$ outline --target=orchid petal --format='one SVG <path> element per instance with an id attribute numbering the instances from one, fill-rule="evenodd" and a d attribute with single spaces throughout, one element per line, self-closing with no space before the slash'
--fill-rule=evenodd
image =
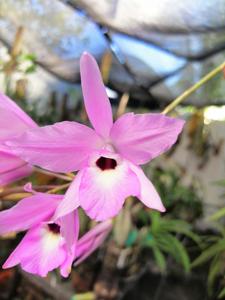
<path id="1" fill-rule="evenodd" d="M 32 167 L 30 166 L 25 162 L 16 156 L 10 153 L 10 151 L 4 147 L 0 144 L 0 186 L 13 182 L 29 175 L 32 171 Z"/>
<path id="2" fill-rule="evenodd" d="M 19 167 L 23 166 L 28 164 L 16 156 L 8 152 L 0 150 L 0 174 L 3 173 L 7 172 L 11 170 L 21 168 Z"/>
<path id="3" fill-rule="evenodd" d="M 60 273 L 64 278 L 68 277 L 71 271 L 72 264 L 74 260 L 74 253 L 67 252 L 67 254 L 66 258 L 62 264 L 61 264 L 60 269 Z"/>
<path id="4" fill-rule="evenodd" d="M 0 212 L 0 234 L 3 234 L 15 231 L 26 230 L 31 227 L 38 224 L 43 221 L 47 221 L 53 215 L 56 208 L 62 198 L 62 195 L 53 195 L 41 193 L 36 194 L 26 198 L 22 200 L 17 204 L 11 208 Z"/>
<path id="5" fill-rule="evenodd" d="M 0 185 L 4 185 L 20 179 L 29 175 L 32 171 L 32 167 L 30 166 L 19 158 L 15 156 L 5 144 L 2 144 L 7 140 L 13 139 L 17 136 L 22 133 L 29 128 L 33 128 L 37 127 L 36 123 L 24 112 L 10 99 L 6 96 L 0 93 L 0 154 Z"/>
<path id="6" fill-rule="evenodd" d="M 161 114 L 150 114 L 136 115 L 132 113 L 127 113 L 120 117 L 114 124 L 111 131 L 110 136 L 116 149 L 122 156 L 136 164 L 140 165 L 145 163 L 166 151 L 175 143 L 182 129 L 184 124 L 183 120 L 168 117 Z"/>
<path id="7" fill-rule="evenodd" d="M 165 207 L 164 207 L 159 195 L 150 181 L 145 175 L 141 168 L 130 163 L 129 165 L 131 169 L 136 175 L 138 179 L 140 184 L 140 188 L 139 192 L 137 196 L 143 203 L 145 205 L 150 208 L 155 209 L 162 212 L 165 212 Z"/>
<path id="8" fill-rule="evenodd" d="M 30 175 L 32 172 L 32 167 L 26 163 L 22 162 L 20 166 L 7 171 L 8 172 L 0 172 L 0 186 L 6 185 L 18 180 L 19 180 Z M 20 161 L 21 163 L 21 161 L 18 157 L 18 161 Z"/>
<path id="9" fill-rule="evenodd" d="M 31 164 L 36 165 L 55 172 L 68 172 L 75 171 L 83 167 L 86 163 L 91 152 L 101 147 L 102 141 L 98 135 L 94 131 L 94 130 L 84 125 L 74 122 L 64 122 L 57 123 L 51 126 L 46 126 L 28 130 L 14 140 L 7 143 L 7 145 L 11 147 L 14 153 Z"/>
<path id="10" fill-rule="evenodd" d="M 108 232 L 104 232 L 102 233 L 93 239 L 89 240 L 86 244 L 80 244 L 80 246 L 78 248 L 77 258 L 78 258 L 74 264 L 75 267 L 81 263 L 95 251 L 104 241 L 108 234 Z"/>
<path id="11" fill-rule="evenodd" d="M 61 233 L 65 241 L 65 246 L 67 253 L 67 257 L 63 263 L 60 267 L 60 272 L 63 277 L 67 277 L 70 273 L 72 264 L 75 258 L 78 239 L 79 233 L 79 215 L 77 210 L 75 210 L 75 211 L 65 216 L 60 218 L 60 223 Z"/>
<path id="12" fill-rule="evenodd" d="M 61 245 L 61 239 L 60 235 L 48 232 L 41 224 L 31 229 L 27 232 L 25 236 L 17 247 L 12 253 L 4 264 L 2 268 L 9 268 L 21 263 L 21 266 L 25 271 L 45 277 L 48 273 L 50 271 L 58 267 L 65 261 L 66 257 L 66 252 Z"/>
<path id="13" fill-rule="evenodd" d="M 75 178 L 71 184 L 70 185 L 63 199 L 58 206 L 54 216 L 53 219 L 56 220 L 62 217 L 67 215 L 79 207 L 80 203 L 79 196 L 79 190 L 80 186 L 81 178 L 83 174 L 83 171 L 79 171 L 81 172 L 78 172 Z"/>
<path id="14" fill-rule="evenodd" d="M 79 239 L 78 244 L 79 246 L 86 243 L 87 242 L 99 235 L 105 232 L 109 232 L 112 228 L 112 220 L 110 219 L 107 220 L 99 223 L 86 233 Z"/>
<path id="15" fill-rule="evenodd" d="M 137 179 L 135 174 L 129 169 L 127 164 L 124 162 L 118 165 L 112 170 L 107 170 L 103 171 L 97 167 L 91 167 L 84 169 L 84 173 L 81 180 L 80 191 L 79 198 L 80 196 L 80 204 L 81 206 L 89 217 L 98 221 L 103 221 L 107 219 L 115 216 L 119 212 L 123 205 L 126 197 L 137 194 L 139 190 L 139 183 Z"/>
<path id="16" fill-rule="evenodd" d="M 81 58 L 80 65 L 81 81 L 84 100 L 85 105 L 88 116 L 93 126 L 97 133 L 104 137 L 108 137 L 111 128 L 113 124 L 112 113 L 110 102 L 107 96 L 105 86 L 104 86 L 98 66 L 94 58 L 88 53 L 84 53 Z"/>
<path id="17" fill-rule="evenodd" d="M 6 96 L 4 94 L 0 93 L 0 129 L 1 127 L 0 136 L 0 141 L 2 141 L 10 138 L 21 133 L 28 128 L 37 127 L 36 123 L 17 105 L 10 99 Z"/>
<path id="18" fill-rule="evenodd" d="M 75 263 L 73 264 L 76 266 L 80 264 L 82 262 L 98 248 L 103 242 L 109 233 L 112 228 L 112 223 L 111 219 L 101 223 L 97 225 L 83 236 L 81 238 L 78 242 L 76 255 L 77 259 Z"/>
<path id="19" fill-rule="evenodd" d="M 72 254 L 74 248 L 75 250 L 79 234 L 79 218 L 78 211 L 76 210 L 60 218 L 60 223 L 61 233 L 65 240 L 68 247 L 68 249 Z"/>

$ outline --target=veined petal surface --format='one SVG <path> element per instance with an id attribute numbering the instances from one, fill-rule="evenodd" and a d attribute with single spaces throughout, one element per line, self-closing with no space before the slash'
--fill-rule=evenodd
<path id="1" fill-rule="evenodd" d="M 19 106 L 6 96 L 4 94 L 0 93 L 0 142 L 10 138 L 21 133 L 25 130 L 29 128 L 33 128 L 37 127 L 37 125 Z"/>
<path id="2" fill-rule="evenodd" d="M 22 164 L 16 168 L 13 168 L 7 171 L 3 172 L 0 171 L 0 186 L 6 185 L 18 180 L 19 180 L 28 176 L 32 173 L 33 168 L 29 165 L 18 158 L 18 161 Z"/>
<path id="3" fill-rule="evenodd" d="M 62 217 L 67 215 L 72 212 L 80 206 L 79 192 L 81 179 L 83 174 L 83 170 L 78 172 L 75 178 L 67 190 L 63 199 L 60 203 L 54 215 L 53 219 L 56 220 Z"/>
<path id="4" fill-rule="evenodd" d="M 82 56 L 80 62 L 80 68 L 82 89 L 83 93 L 85 106 L 89 119 L 97 133 L 98 133 L 102 136 L 108 138 L 110 130 L 113 124 L 112 111 L 111 107 L 110 102 L 107 96 L 105 87 L 102 80 L 100 71 L 96 62 L 94 58 L 89 54 L 85 52 Z"/>
<path id="5" fill-rule="evenodd" d="M 26 161 L 33 165 L 37 165 L 48 170 L 58 172 L 70 172 L 78 170 L 85 166 L 88 158 L 91 153 L 102 146 L 103 142 L 101 138 L 96 134 L 94 130 L 84 125 L 74 122 L 65 121 L 53 124 L 55 125 L 41 127 L 28 130 L 14 140 L 7 143 L 11 148 L 15 154 L 19 156 Z"/>
<path id="6" fill-rule="evenodd" d="M 140 185 L 139 192 L 137 196 L 141 201 L 145 205 L 150 208 L 163 212 L 165 211 L 165 208 L 158 193 L 151 182 L 146 176 L 143 171 L 139 166 L 136 166 L 131 163 L 129 163 L 130 168 L 136 175 L 138 179 Z"/>
<path id="7" fill-rule="evenodd" d="M 15 231 L 20 231 L 25 230 L 38 224 L 44 221 L 48 221 L 53 215 L 56 208 L 63 196 L 59 195 L 54 195 L 41 193 L 37 193 L 20 201 L 15 205 L 11 208 L 0 212 L 0 235 Z"/>
<path id="8" fill-rule="evenodd" d="M 78 211 L 76 208 L 74 211 L 60 218 L 60 230 L 62 235 L 65 240 L 67 246 L 70 253 L 74 253 L 73 252 L 76 247 L 77 241 L 78 241 L 79 231 L 79 216 Z"/>
<path id="9" fill-rule="evenodd" d="M 77 259 L 74 264 L 76 266 L 80 264 L 82 262 L 90 255 L 102 244 L 112 228 L 112 222 L 111 220 L 107 220 L 98 224 L 79 239 L 77 246 L 76 257 Z"/>
<path id="10" fill-rule="evenodd" d="M 9 268 L 14 266 L 18 264 L 21 264 L 22 269 L 30 273 L 45 277 L 49 272 L 58 267 L 66 260 L 67 254 L 64 248 L 62 237 L 58 234 L 53 233 L 48 231 L 49 230 L 42 225 L 38 225 L 30 229 L 26 234 L 20 243 L 17 247 L 11 254 L 4 264 L 2 268 Z"/>
<path id="11" fill-rule="evenodd" d="M 124 203 L 126 197 L 133 195 L 137 195 L 139 191 L 139 183 L 136 176 L 130 168 L 126 162 L 122 162 L 117 165 L 115 169 L 111 169 L 102 171 L 101 169 L 96 166 L 91 166 L 83 170 L 83 175 L 81 179 L 80 189 L 79 190 L 80 206 L 84 209 L 86 213 L 89 217 L 98 221 L 103 221 L 109 218 L 113 217 L 118 214 Z"/>
<path id="12" fill-rule="evenodd" d="M 172 118 L 159 114 L 154 114 L 150 113 L 146 114 L 139 114 L 127 113 L 120 117 L 114 124 L 111 131 L 110 136 L 114 146 L 121 155 L 127 159 L 138 165 L 144 164 L 166 151 L 175 143 L 184 125 L 184 121 L 180 119 Z"/>

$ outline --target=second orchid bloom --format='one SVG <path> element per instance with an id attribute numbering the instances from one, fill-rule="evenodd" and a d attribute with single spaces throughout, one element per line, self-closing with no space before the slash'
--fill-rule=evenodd
<path id="1" fill-rule="evenodd" d="M 95 250 L 99 247 L 111 229 L 112 224 L 110 220 L 101 223 L 97 225 L 82 237 L 78 240 L 79 230 L 79 216 L 77 210 L 68 215 L 53 222 L 52 217 L 56 209 L 63 197 L 62 195 L 54 195 L 43 193 L 38 193 L 30 189 L 33 195 L 22 200 L 16 205 L 11 208 L 0 213 L 0 236 L 7 233 L 28 230 L 20 243 L 12 253 L 4 264 L 2 268 L 9 268 L 19 264 L 25 271 L 42 276 L 46 276 L 48 272 L 59 267 L 62 276 L 66 277 L 69 275 L 73 261 L 77 259 L 76 264 L 81 262 Z"/>

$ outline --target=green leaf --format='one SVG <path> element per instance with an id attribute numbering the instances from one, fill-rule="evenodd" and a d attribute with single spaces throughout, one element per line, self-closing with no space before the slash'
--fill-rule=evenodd
<path id="1" fill-rule="evenodd" d="M 221 267 L 223 265 L 220 259 L 220 256 L 218 255 L 216 255 L 212 261 L 210 267 L 208 275 L 208 289 L 210 294 L 212 292 L 212 288 L 215 280 L 218 275 L 220 275 Z"/>
<path id="2" fill-rule="evenodd" d="M 192 229 L 191 225 L 184 221 L 180 220 L 163 220 L 162 223 L 161 227 L 168 231 L 169 231 L 182 234 L 193 240 L 194 242 L 200 246 L 202 241 L 201 242 L 201 238 L 196 234 L 192 232 L 191 227 Z"/>
<path id="3" fill-rule="evenodd" d="M 153 232 L 157 232 L 160 227 L 160 221 L 161 217 L 159 212 L 155 211 L 151 211 L 150 213 L 151 221 L 151 231 Z"/>
<path id="4" fill-rule="evenodd" d="M 215 221 L 223 217 L 225 217 L 225 207 L 224 207 L 220 209 L 216 212 L 216 213 L 209 217 L 209 220 L 214 221 Z"/>
<path id="5" fill-rule="evenodd" d="M 166 234 L 159 237 L 157 237 L 158 245 L 161 249 L 162 250 L 170 254 L 176 261 L 182 265 L 186 273 L 190 271 L 190 259 L 186 250 L 182 243 L 175 237 L 173 235 L 169 234 Z"/>
<path id="6" fill-rule="evenodd" d="M 214 223 L 213 225 L 216 230 L 222 235 L 222 238 L 225 238 L 225 226 L 217 222 L 218 223 Z M 221 239 L 221 237 L 220 237 L 217 239 Z"/>
<path id="7" fill-rule="evenodd" d="M 158 266 L 162 273 L 163 272 L 166 270 L 166 259 L 164 255 L 161 251 L 157 246 L 153 246 L 152 248 L 154 257 L 156 262 Z"/>
<path id="8" fill-rule="evenodd" d="M 28 67 L 25 71 L 26 74 L 32 73 L 36 71 L 36 65 L 32 65 Z"/>
<path id="9" fill-rule="evenodd" d="M 192 262 L 191 266 L 194 267 L 201 265 L 203 263 L 204 263 L 213 257 L 221 252 L 225 251 L 225 239 L 224 239 L 222 240 L 221 240 L 217 243 L 211 246 L 203 252 L 202 253 L 197 259 Z"/>
<path id="10" fill-rule="evenodd" d="M 223 299 L 221 298 L 225 297 L 225 286 L 220 293 L 218 297 L 219 299 Z"/>
<path id="11" fill-rule="evenodd" d="M 225 186 L 225 181 L 223 178 L 222 180 L 214 181 L 213 184 L 223 187 Z"/>
<path id="12" fill-rule="evenodd" d="M 29 54 L 21 54 L 19 57 L 20 60 L 25 60 L 32 61 L 32 62 L 36 60 L 36 55 L 31 53 L 27 53 Z"/>
<path id="13" fill-rule="evenodd" d="M 151 249 L 155 243 L 155 240 L 152 234 L 149 232 L 145 237 L 144 242 L 143 240 L 143 245 L 146 246 L 150 247 Z"/>

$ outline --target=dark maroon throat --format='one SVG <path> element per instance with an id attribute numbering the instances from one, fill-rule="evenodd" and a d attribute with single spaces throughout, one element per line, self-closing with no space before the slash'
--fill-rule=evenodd
<path id="1" fill-rule="evenodd" d="M 48 224 L 48 228 L 50 231 L 51 232 L 55 234 L 59 234 L 60 232 L 60 226 L 59 225 L 55 223 L 50 223 L 52 224 Z"/>
<path id="2" fill-rule="evenodd" d="M 105 157 L 101 157 L 96 161 L 96 165 L 103 171 L 106 170 L 115 169 L 117 165 L 117 163 L 115 159 L 113 159 Z"/>

